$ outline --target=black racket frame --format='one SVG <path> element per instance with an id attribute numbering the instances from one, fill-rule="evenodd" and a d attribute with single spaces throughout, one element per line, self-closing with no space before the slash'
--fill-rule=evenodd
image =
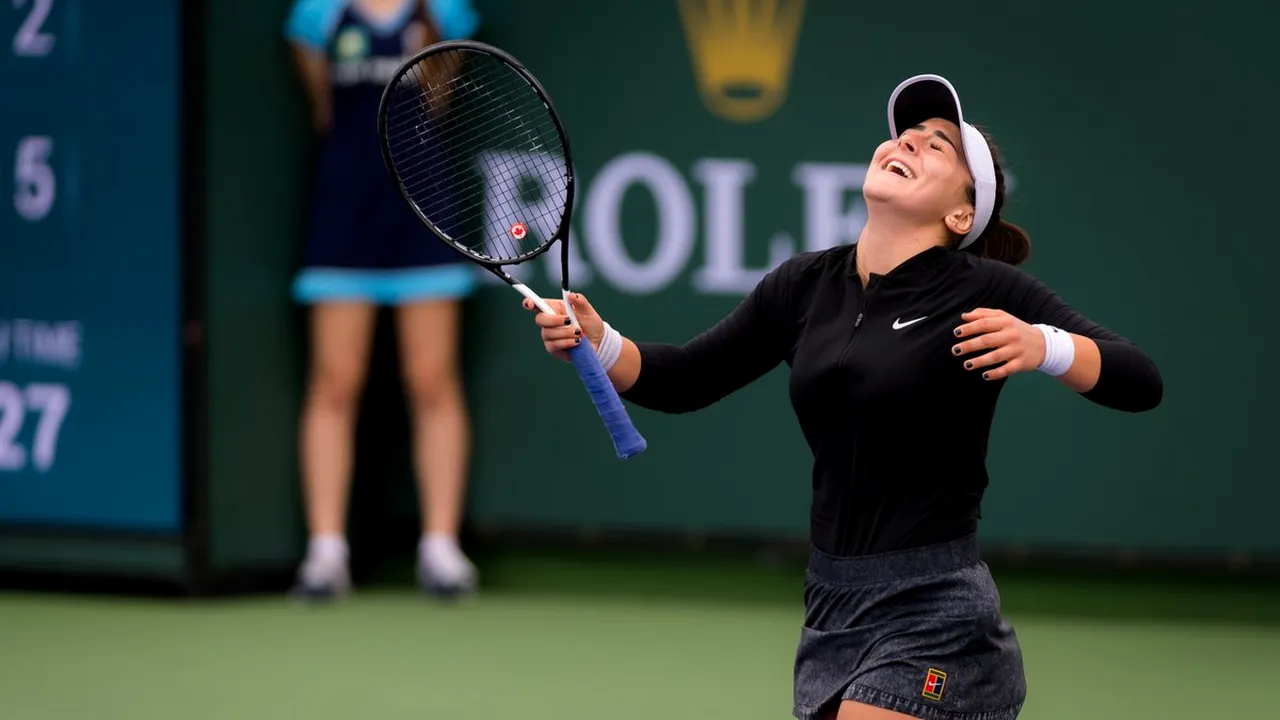
<path id="1" fill-rule="evenodd" d="M 385 86 L 379 104 L 377 127 L 384 163 L 398 190 L 417 216 L 437 238 L 475 262 L 494 272 L 509 283 L 514 279 L 500 268 L 507 265 L 518 265 L 540 256 L 559 240 L 562 248 L 561 257 L 562 284 L 567 288 L 568 278 L 568 231 L 574 201 L 576 185 L 572 154 L 568 134 L 548 93 L 539 80 L 517 59 L 509 53 L 486 43 L 470 40 L 452 40 L 433 43 L 405 59 Z M 429 219 L 410 195 L 395 168 L 391 155 L 387 133 L 387 107 L 394 90 L 412 69 L 429 57 L 452 51 L 464 51 L 489 55 L 506 64 L 532 87 L 548 111 L 561 141 L 566 171 L 566 199 L 557 230 L 542 245 L 514 259 L 495 259 L 482 256 L 452 239 Z"/>

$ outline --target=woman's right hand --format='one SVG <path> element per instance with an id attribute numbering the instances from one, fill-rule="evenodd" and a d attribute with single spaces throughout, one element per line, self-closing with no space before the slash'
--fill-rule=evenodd
<path id="1" fill-rule="evenodd" d="M 561 360 L 569 361 L 569 351 L 580 344 L 584 336 L 590 343 L 593 351 L 597 349 L 604 334 L 604 322 L 584 296 L 577 293 L 571 293 L 570 298 L 572 310 L 578 321 L 578 325 L 571 325 L 562 300 L 546 299 L 546 303 L 555 313 L 550 314 L 539 311 L 532 301 L 526 298 L 521 303 L 526 310 L 536 311 L 535 323 L 542 328 L 541 335 L 546 351 Z"/>

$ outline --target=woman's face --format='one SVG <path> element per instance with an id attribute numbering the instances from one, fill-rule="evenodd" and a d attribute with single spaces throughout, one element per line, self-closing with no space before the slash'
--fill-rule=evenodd
<path id="1" fill-rule="evenodd" d="M 863 193 L 869 203 L 891 206 L 897 212 L 905 213 L 925 221 L 934 220 L 945 223 L 951 231 L 963 235 L 972 224 L 974 208 L 968 199 L 967 189 L 973 182 L 963 154 L 959 126 L 949 121 L 935 118 L 904 131 L 898 139 L 884 142 L 875 151 L 863 185 Z"/>

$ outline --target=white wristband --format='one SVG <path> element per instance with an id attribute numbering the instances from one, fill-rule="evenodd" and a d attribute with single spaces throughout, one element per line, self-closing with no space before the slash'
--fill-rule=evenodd
<path id="1" fill-rule="evenodd" d="M 620 356 L 622 345 L 622 339 L 620 334 L 605 321 L 604 326 L 604 334 L 596 351 L 597 355 L 604 370 L 608 372 L 616 363 Z"/>
<path id="2" fill-rule="evenodd" d="M 1043 334 L 1045 342 L 1045 356 L 1043 361 L 1037 369 L 1052 376 L 1061 376 L 1069 370 L 1074 361 L 1075 348 L 1073 339 L 1070 334 L 1050 325 L 1042 324 L 1033 325 Z"/>

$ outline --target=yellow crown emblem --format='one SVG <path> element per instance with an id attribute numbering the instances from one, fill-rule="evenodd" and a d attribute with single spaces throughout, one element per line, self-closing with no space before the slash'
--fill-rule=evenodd
<path id="1" fill-rule="evenodd" d="M 725 119 L 738 122 L 758 121 L 771 115 L 783 104 L 789 82 L 796 41 L 804 10 L 804 0 L 679 0 L 679 8 L 702 99 L 708 110 Z"/>

